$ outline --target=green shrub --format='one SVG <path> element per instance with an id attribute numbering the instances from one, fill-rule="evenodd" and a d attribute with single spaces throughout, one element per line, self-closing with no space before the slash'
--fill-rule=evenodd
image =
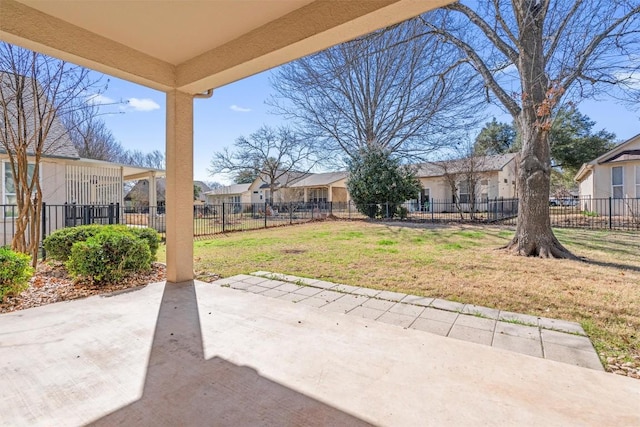
<path id="1" fill-rule="evenodd" d="M 71 227 L 57 230 L 45 238 L 43 245 L 47 255 L 47 257 L 61 261 L 67 261 L 71 253 L 71 249 L 74 243 L 87 240 L 89 238 L 96 235 L 105 227 L 101 225 L 85 225 L 81 226 Z"/>
<path id="2" fill-rule="evenodd" d="M 132 233 L 124 233 L 119 229 L 111 227 L 104 227 L 102 231 L 84 241 L 74 243 L 71 249 L 71 254 L 66 264 L 68 270 L 73 276 L 90 278 L 99 283 L 111 283 L 123 279 L 127 274 L 149 270 L 151 263 L 151 252 L 147 241 L 136 236 Z"/>
<path id="3" fill-rule="evenodd" d="M 23 291 L 28 287 L 28 282 L 34 271 L 30 265 L 31 261 L 31 256 L 24 254 L 15 252 L 7 248 L 0 247 L 0 301 L 2 301 L 5 295 L 12 294 L 18 294 Z"/>
<path id="4" fill-rule="evenodd" d="M 126 231 L 134 234 L 139 238 L 144 239 L 147 243 L 149 247 L 151 254 L 151 259 L 154 260 L 156 259 L 156 255 L 161 241 L 160 235 L 155 229 L 146 227 L 142 228 L 134 228 L 123 226 L 117 226 L 120 227 L 125 227 Z"/>
<path id="5" fill-rule="evenodd" d="M 149 247 L 153 259 L 155 259 L 160 241 L 160 236 L 154 229 L 148 228 L 134 228 L 123 225 L 103 225 L 96 224 L 92 225 L 85 225 L 60 229 L 54 232 L 46 238 L 43 243 L 48 258 L 50 258 L 65 262 L 69 259 L 73 245 L 78 242 L 85 241 L 105 230 L 110 230 L 116 232 L 129 234 L 146 241 Z"/>

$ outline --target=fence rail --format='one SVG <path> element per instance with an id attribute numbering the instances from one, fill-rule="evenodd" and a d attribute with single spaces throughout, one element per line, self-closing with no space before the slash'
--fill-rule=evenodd
<path id="1" fill-rule="evenodd" d="M 353 202 L 297 202 L 273 204 L 227 203 L 193 206 L 194 238 L 203 237 L 228 232 L 274 227 L 325 219 L 329 217 L 347 219 L 365 219 L 369 217 L 381 219 L 393 219 L 436 223 L 441 222 L 465 222 L 516 225 L 519 205 L 518 199 L 487 199 L 464 203 L 432 199 L 421 202 L 415 201 L 398 204 L 385 203 L 369 205 L 359 210 Z M 621 230 L 640 230 L 640 198 L 613 199 L 573 198 L 550 201 L 550 219 L 552 227 Z M 166 229 L 165 207 L 125 208 L 118 204 L 102 205 L 77 205 L 73 204 L 57 205 L 42 204 L 40 236 L 44 238 L 57 229 L 85 224 L 121 224 L 150 227 L 155 229 L 164 236 Z M 17 206 L 11 205 L 0 205 L 1 218 L 0 231 L 0 245 L 9 245 L 16 231 Z"/>

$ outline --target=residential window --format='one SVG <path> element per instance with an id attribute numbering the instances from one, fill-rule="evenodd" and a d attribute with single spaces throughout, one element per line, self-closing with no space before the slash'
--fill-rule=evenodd
<path id="1" fill-rule="evenodd" d="M 469 203 L 471 202 L 470 198 L 469 183 L 465 181 L 463 181 L 459 183 L 459 202 L 464 204 L 465 203 Z"/>
<path id="2" fill-rule="evenodd" d="M 7 205 L 16 205 L 17 202 L 15 186 L 10 162 L 3 162 L 4 173 L 3 186 L 3 203 Z M 28 164 L 28 177 L 30 181 L 33 176 L 35 165 L 33 164 Z"/>
<path id="3" fill-rule="evenodd" d="M 624 168 L 621 166 L 617 167 L 612 167 L 612 197 L 615 199 L 620 199 L 624 197 L 624 186 L 623 184 Z"/>
<path id="4" fill-rule="evenodd" d="M 313 189 L 309 189 L 308 192 L 308 201 L 318 203 L 323 202 L 327 202 L 328 196 L 328 188 L 317 188 Z"/>

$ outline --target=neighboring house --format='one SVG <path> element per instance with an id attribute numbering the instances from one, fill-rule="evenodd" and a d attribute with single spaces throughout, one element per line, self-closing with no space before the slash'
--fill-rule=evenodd
<path id="1" fill-rule="evenodd" d="M 129 179 L 137 179 L 148 174 L 150 169 L 134 167 L 103 161 L 81 158 L 70 139 L 64 126 L 58 117 L 54 117 L 42 151 L 40 162 L 40 174 L 39 178 L 43 201 L 48 207 L 44 210 L 45 230 L 47 234 L 59 228 L 80 223 L 87 220 L 81 208 L 73 208 L 68 205 L 105 205 L 123 203 L 123 183 Z M 13 236 L 13 220 L 17 214 L 15 189 L 9 156 L 4 146 L 0 143 L 0 174 L 2 181 L 0 188 L 0 204 L 3 212 L 0 216 L 0 244 L 7 244 Z M 9 97 L 5 95 L 5 102 L 1 107 L 5 110 L 0 111 L 0 129 L 9 132 L 17 125 L 15 101 L 6 101 Z M 34 149 L 28 151 L 28 169 L 32 170 L 35 163 Z M 93 209 L 91 221 L 100 221 L 102 209 Z M 32 124 L 34 120 L 27 118 L 23 123 Z M 26 129 L 27 134 L 33 134 L 36 129 Z M 1 82 L 6 73 L 0 73 Z M 0 85 L 0 90 L 6 86 Z M 29 114 L 29 108 L 24 109 Z M 10 133 L 4 136 L 10 138 Z"/>
<path id="2" fill-rule="evenodd" d="M 474 193 L 480 202 L 473 207 L 477 210 L 488 210 L 487 200 L 516 198 L 516 188 L 517 170 L 516 153 L 509 153 L 500 155 L 486 156 L 481 156 L 470 159 L 462 159 L 425 163 L 416 165 L 416 174 L 422 186 L 421 192 L 416 205 L 420 210 L 428 210 L 433 209 L 437 212 L 453 211 L 457 209 L 456 202 L 461 209 L 469 209 L 472 204 L 470 199 Z M 474 189 L 469 188 L 468 178 L 472 174 L 475 185 Z M 431 208 L 430 200 L 435 203 Z"/>
<path id="3" fill-rule="evenodd" d="M 603 215 L 609 215 L 609 198 L 611 198 L 612 214 L 626 215 L 631 214 L 635 216 L 640 215 L 640 133 L 590 162 L 582 165 L 575 178 L 579 185 L 580 202 L 582 210 L 593 212 Z"/>
<path id="4" fill-rule="evenodd" d="M 339 172 L 332 172 L 311 174 L 289 185 L 285 191 L 289 193 L 288 198 L 292 200 L 297 200 L 307 202 L 321 203 L 323 202 L 346 203 L 349 199 L 349 195 L 346 186 L 348 172 L 341 171 Z"/>
<path id="5" fill-rule="evenodd" d="M 140 209 L 145 210 L 150 207 L 164 208 L 165 204 L 166 183 L 164 177 L 159 177 L 155 179 L 156 193 L 155 201 L 149 199 L 150 188 L 153 184 L 150 179 L 143 179 L 138 181 L 127 193 L 124 197 L 125 205 L 127 209 L 138 210 Z M 198 197 L 194 199 L 194 205 L 200 205 L 206 203 L 205 193 L 210 190 L 207 184 L 201 181 L 193 181 L 194 186 L 200 188 Z M 158 170 L 154 170 L 158 176 L 165 172 Z M 162 213 L 164 209 L 160 209 L 158 213 Z"/>
<path id="6" fill-rule="evenodd" d="M 234 185 L 225 186 L 213 189 L 204 193 L 205 203 L 210 205 L 231 204 L 238 204 L 251 203 L 251 194 L 249 190 L 250 184 L 232 184 Z"/>
<path id="7" fill-rule="evenodd" d="M 278 173 L 278 177 L 274 187 L 274 194 L 271 194 L 271 185 L 269 177 L 263 174 L 257 177 L 250 185 L 249 190 L 251 194 L 251 203 L 255 204 L 274 203 L 286 203 L 292 201 L 300 201 L 297 199 L 293 200 L 289 197 L 296 196 L 290 192 L 278 191 L 284 188 L 288 188 L 296 182 L 310 175 L 310 173 L 294 171 L 289 172 Z"/>

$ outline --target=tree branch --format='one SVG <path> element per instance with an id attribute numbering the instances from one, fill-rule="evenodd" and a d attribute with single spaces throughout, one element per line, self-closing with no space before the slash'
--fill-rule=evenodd
<path id="1" fill-rule="evenodd" d="M 514 64 L 518 62 L 518 52 L 506 43 L 500 37 L 481 17 L 468 7 L 460 3 L 456 2 L 445 6 L 446 9 L 462 13 L 485 34 L 490 41 Z M 498 17 L 501 15 L 496 10 L 496 16 Z"/>
<path id="2" fill-rule="evenodd" d="M 512 116 L 516 117 L 520 113 L 520 108 L 516 102 L 508 95 L 504 89 L 500 86 L 487 66 L 479 55 L 471 46 L 460 39 L 447 32 L 436 27 L 423 19 L 424 23 L 435 33 L 454 44 L 466 54 L 482 77 L 485 83 L 502 103 Z"/>

